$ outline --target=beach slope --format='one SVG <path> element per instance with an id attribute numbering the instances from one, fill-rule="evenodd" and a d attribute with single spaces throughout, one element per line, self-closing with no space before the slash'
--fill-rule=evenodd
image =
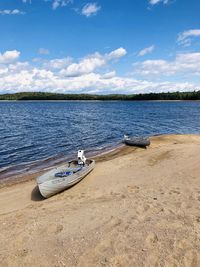
<path id="1" fill-rule="evenodd" d="M 80 183 L 66 191 L 46 200 L 42 199 L 39 193 L 34 179 L 27 182 L 20 183 L 0 189 L 0 252 L 1 266 L 87 266 L 200 266 L 200 150 L 200 135 L 172 135 L 152 137 L 151 146 L 146 149 L 123 147 L 103 156 L 97 158 L 96 168 L 84 179 Z"/>

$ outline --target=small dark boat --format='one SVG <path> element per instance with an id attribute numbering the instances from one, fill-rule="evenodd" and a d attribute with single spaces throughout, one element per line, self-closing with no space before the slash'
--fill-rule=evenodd
<path id="1" fill-rule="evenodd" d="M 150 139 L 147 137 L 129 137 L 128 135 L 124 135 L 124 142 L 126 145 L 135 146 L 141 147 L 145 147 L 150 145 Z"/>

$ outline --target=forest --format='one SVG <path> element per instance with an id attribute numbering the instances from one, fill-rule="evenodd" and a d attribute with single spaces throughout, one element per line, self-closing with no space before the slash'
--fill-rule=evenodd
<path id="1" fill-rule="evenodd" d="M 159 101 L 170 100 L 200 100 L 200 91 L 195 91 L 191 92 L 169 92 L 157 93 L 135 94 L 110 94 L 106 95 L 88 94 L 60 94 L 56 93 L 38 92 L 23 92 L 11 94 L 1 94 L 0 96 L 0 100 L 14 100 L 18 101 L 27 100 L 89 100 L 104 101 L 115 100 L 120 101 L 118 100 L 131 101 L 148 101 L 155 100 Z"/>

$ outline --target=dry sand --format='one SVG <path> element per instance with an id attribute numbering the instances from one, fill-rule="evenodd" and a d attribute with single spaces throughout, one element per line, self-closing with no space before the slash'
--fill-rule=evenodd
<path id="1" fill-rule="evenodd" d="M 4 267 L 9 266 L 85 266 L 171 266 L 200 266 L 200 135 L 173 135 L 152 138 L 152 144 L 148 149 L 122 148 L 98 159 L 95 170 L 78 184 L 70 189 L 47 200 L 43 200 L 38 193 L 35 181 L 33 180 L 0 189 L 0 265 Z"/>

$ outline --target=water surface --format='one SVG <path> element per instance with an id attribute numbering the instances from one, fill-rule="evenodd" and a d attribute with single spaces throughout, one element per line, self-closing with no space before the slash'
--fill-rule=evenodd
<path id="1" fill-rule="evenodd" d="M 140 135 L 147 136 L 162 134 L 185 134 L 200 133 L 200 102 L 128 102 L 122 101 L 112 102 L 90 101 L 34 102 L 0 102 L 0 178 L 7 176 L 8 171 L 17 172 L 32 169 L 40 169 L 45 163 L 49 163 L 53 160 L 58 162 L 66 157 L 71 157 L 79 148 L 84 149 L 89 152 L 102 150 L 120 143 L 124 134 Z"/>

